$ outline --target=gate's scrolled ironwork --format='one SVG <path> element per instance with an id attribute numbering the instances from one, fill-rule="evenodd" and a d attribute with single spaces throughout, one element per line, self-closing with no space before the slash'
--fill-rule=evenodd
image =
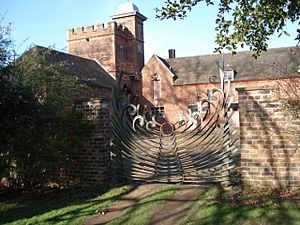
<path id="1" fill-rule="evenodd" d="M 198 184 L 217 183 L 229 184 L 232 172 L 237 165 L 236 158 L 238 150 L 235 146 L 235 141 L 232 137 L 233 131 L 229 125 L 231 117 L 230 104 L 230 81 L 225 83 L 224 78 L 221 73 L 220 86 L 209 90 L 205 97 L 199 103 L 198 111 L 194 112 L 189 111 L 189 118 L 183 118 L 175 124 L 166 121 L 162 123 L 157 121 L 156 116 L 151 115 L 146 108 L 136 103 L 136 97 L 129 95 L 121 86 L 122 75 L 119 78 L 113 94 L 112 117 L 113 144 L 112 148 L 113 158 L 113 168 L 116 176 L 125 178 L 131 181 L 160 182 L 177 183 L 194 183 Z"/>

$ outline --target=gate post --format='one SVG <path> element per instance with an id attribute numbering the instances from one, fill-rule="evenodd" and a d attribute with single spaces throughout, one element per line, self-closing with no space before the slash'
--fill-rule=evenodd
<path id="1" fill-rule="evenodd" d="M 82 111 L 86 120 L 89 120 L 93 123 L 95 123 L 95 127 L 92 133 L 87 134 L 83 134 L 83 138 L 84 142 L 82 148 L 78 150 L 77 160 L 78 166 L 78 172 L 75 176 L 80 178 L 80 184 L 83 186 L 88 186 L 93 185 L 105 187 L 110 183 L 111 179 L 110 156 L 111 123 L 110 118 L 110 104 L 108 100 L 102 99 L 89 99 L 91 100 L 80 101 L 80 103 L 76 105 L 76 109 Z"/>
<path id="2" fill-rule="evenodd" d="M 264 87 L 257 87 L 237 88 L 239 100 L 240 130 L 241 162 L 241 167 L 242 181 L 243 185 L 256 187 L 257 186 L 269 186 L 273 187 L 290 186 L 300 186 L 300 178 L 299 174 L 300 166 L 300 152 L 298 146 L 300 138 L 300 122 L 292 119 L 291 115 L 287 112 L 279 98 L 278 92 L 278 88 L 274 87 L 262 86 Z"/>
<path id="3" fill-rule="evenodd" d="M 74 150 L 74 152 L 71 158 L 72 163 L 69 169 L 70 173 L 69 178 L 69 183 L 84 186 L 90 186 L 105 187 L 109 185 L 111 181 L 111 159 L 110 155 L 111 129 L 111 102 L 112 88 L 98 85 L 90 85 L 84 89 L 76 90 L 72 96 L 75 103 L 75 109 L 83 113 L 83 119 L 88 122 L 90 121 L 93 125 L 92 131 L 83 131 L 81 138 L 82 142 L 81 146 Z"/>

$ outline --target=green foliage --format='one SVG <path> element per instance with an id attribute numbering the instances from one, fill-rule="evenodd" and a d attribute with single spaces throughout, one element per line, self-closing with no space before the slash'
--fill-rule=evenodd
<path id="1" fill-rule="evenodd" d="M 300 99 L 289 99 L 285 101 L 284 102 L 284 106 L 287 111 L 290 112 L 294 120 L 295 119 L 299 119 L 300 117 Z"/>
<path id="2" fill-rule="evenodd" d="M 280 37 L 282 34 L 289 35 L 284 29 L 287 21 L 300 24 L 300 0 L 240 0 L 220 0 L 219 3 L 215 29 L 217 33 L 215 42 L 219 45 L 215 50 L 220 53 L 223 49 L 231 50 L 234 54 L 239 45 L 240 47 L 249 46 L 251 51 L 252 49 L 254 58 L 255 57 L 259 56 L 261 52 L 266 50 L 268 46 L 267 42 L 270 36 L 278 32 Z M 158 18 L 163 19 L 171 18 L 175 20 L 177 18 L 183 19 L 187 16 L 187 12 L 191 11 L 194 6 L 201 2 L 204 2 L 208 5 L 213 5 L 215 1 L 209 0 L 166 0 L 166 6 L 160 9 L 156 8 Z M 297 29 L 298 34 L 296 40 L 300 41 L 300 29 Z"/>
<path id="3" fill-rule="evenodd" d="M 3 25 L 4 17 L 6 16 L 1 16 L 0 14 L 0 69 L 2 69 L 8 65 L 8 64 L 11 60 L 14 54 L 13 50 L 12 46 L 13 47 L 12 43 L 13 43 L 10 35 L 11 31 L 11 24 L 5 25 Z"/>
<path id="4" fill-rule="evenodd" d="M 287 112 L 289 112 L 293 119 L 300 119 L 300 85 L 299 80 L 291 79 L 286 79 L 286 80 L 278 82 L 277 83 L 279 87 L 279 96 L 283 104 L 283 105 Z"/>
<path id="5" fill-rule="evenodd" d="M 52 63 L 50 57 L 52 50 L 37 47 L 33 47 L 28 51 L 24 54 L 15 62 L 13 70 L 14 76 L 21 82 L 33 88 L 33 89 L 40 101 L 45 105 L 49 104 L 53 106 L 61 107 L 62 106 L 70 103 L 68 93 L 73 90 L 82 86 L 76 83 L 76 77 L 71 76 L 65 72 L 65 68 L 67 64 L 63 62 L 58 62 Z"/>
<path id="6" fill-rule="evenodd" d="M 22 158 L 21 154 L 23 153 L 22 150 L 27 144 L 31 138 L 30 132 L 34 126 L 34 122 L 39 113 L 40 108 L 35 97 L 33 92 L 28 88 L 21 84 L 16 82 L 12 82 L 1 78 L 0 81 L 0 115 L 1 113 L 0 122 L 0 172 L 3 177 L 9 177 L 13 167 L 13 163 L 16 159 L 15 151 L 21 153 L 19 158 Z"/>
<path id="7" fill-rule="evenodd" d="M 52 63 L 47 57 L 51 54 L 51 50 L 43 51 L 46 49 L 33 48 L 25 53 L 20 58 L 11 63 L 8 57 L 12 43 L 9 37 L 9 29 L 2 28 L 0 31 L 7 31 L 6 36 L 0 35 L 1 50 L 1 66 L 9 65 L 0 70 L 0 135 L 0 175 L 10 186 L 18 188 L 31 188 L 53 182 L 60 183 L 59 175 L 63 175 L 61 171 L 67 171 L 73 155 L 83 142 L 81 137 L 92 131 L 94 126 L 91 122 L 84 121 L 81 114 L 72 108 L 72 101 L 69 94 L 76 89 L 83 88 L 83 85 L 77 83 L 75 78 L 66 73 L 64 63 Z M 71 110 L 66 110 L 67 105 L 71 106 Z"/>
<path id="8" fill-rule="evenodd" d="M 42 185 L 50 181 L 59 183 L 58 176 L 60 169 L 68 169 L 68 163 L 70 158 L 81 144 L 81 137 L 93 129 L 93 124 L 84 121 L 81 114 L 73 110 L 64 112 L 54 103 L 43 104 L 36 96 L 36 94 L 31 87 L 15 81 L 2 80 L 0 84 L 0 111 L 1 115 L 0 122 L 0 131 L 1 135 L 0 140 L 0 169 L 1 176 L 6 178 L 12 186 L 29 188 L 38 185 Z"/>

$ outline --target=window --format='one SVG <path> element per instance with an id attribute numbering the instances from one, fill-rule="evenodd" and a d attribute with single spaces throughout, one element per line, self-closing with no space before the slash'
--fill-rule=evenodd
<path id="1" fill-rule="evenodd" d="M 239 104 L 236 102 L 234 102 L 230 104 L 229 109 L 233 110 L 234 111 L 238 111 L 239 107 Z"/>
<path id="2" fill-rule="evenodd" d="M 143 28 L 142 24 L 138 23 L 137 26 L 137 39 L 143 40 Z"/>
<path id="3" fill-rule="evenodd" d="M 192 112 L 191 113 L 197 112 L 198 111 L 198 107 L 195 103 L 194 105 L 188 105 L 188 109 Z"/>
<path id="4" fill-rule="evenodd" d="M 165 107 L 152 107 L 151 110 L 151 114 L 161 118 L 164 118 L 165 117 L 164 108 Z"/>
<path id="5" fill-rule="evenodd" d="M 227 81 L 234 81 L 234 79 L 235 71 L 233 70 L 225 70 L 224 73 L 224 79 L 225 83 Z"/>
<path id="6" fill-rule="evenodd" d="M 120 62 L 123 62 L 124 60 L 124 46 L 123 45 L 119 45 L 119 58 Z"/>
<path id="7" fill-rule="evenodd" d="M 202 113 L 203 111 L 207 111 L 208 109 L 208 105 L 205 103 L 201 105 L 200 101 L 199 103 L 198 101 L 197 103 L 192 105 L 188 105 L 188 109 L 192 112 L 190 113 L 199 112 L 200 112 L 200 107 L 202 107 L 202 111 L 201 109 Z"/>
<path id="8" fill-rule="evenodd" d="M 161 82 L 159 77 L 157 73 L 156 73 L 152 75 L 152 95 L 153 99 L 157 100 L 158 99 L 161 97 Z"/>
<path id="9" fill-rule="evenodd" d="M 139 53 L 143 53 L 143 44 L 142 43 L 138 43 L 137 48 L 137 49 Z"/>

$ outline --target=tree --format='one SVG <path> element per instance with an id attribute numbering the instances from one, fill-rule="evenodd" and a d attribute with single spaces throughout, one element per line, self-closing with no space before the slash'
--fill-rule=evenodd
<path id="1" fill-rule="evenodd" d="M 0 69 L 2 72 L 4 68 L 7 67 L 13 58 L 15 54 L 14 53 L 13 46 L 13 42 L 10 35 L 11 33 L 11 24 L 3 25 L 5 15 L 3 16 L 0 15 Z"/>
<path id="2" fill-rule="evenodd" d="M 57 116 L 54 114 L 61 112 L 61 108 L 67 105 L 72 104 L 69 93 L 74 90 L 80 88 L 84 88 L 85 86 L 77 82 L 76 77 L 72 76 L 66 72 L 67 63 L 63 61 L 52 62 L 52 58 L 54 58 L 52 49 L 43 48 L 38 46 L 36 46 L 27 51 L 20 57 L 15 61 L 13 66 L 12 71 L 14 78 L 26 85 L 31 87 L 40 101 L 44 107 L 52 108 L 52 113 L 54 113 L 52 116 Z M 50 111 L 49 110 L 48 115 L 49 116 Z"/>
<path id="3" fill-rule="evenodd" d="M 82 114 L 74 109 L 68 110 L 64 110 L 64 106 L 73 104 L 70 93 L 78 88 L 82 88 L 82 84 L 77 84 L 75 78 L 64 72 L 64 68 L 62 64 L 48 62 L 46 58 L 49 52 L 47 51 L 40 52 L 38 48 L 33 48 L 11 64 L 9 70 L 10 76 L 1 76 L 0 81 L 0 167 L 0 173 L 1 177 L 5 177 L 11 187 L 31 188 L 52 182 L 61 183 L 60 172 L 68 170 L 70 160 L 82 143 L 82 136 L 92 131 L 93 124 L 87 122 L 82 119 Z"/>
<path id="4" fill-rule="evenodd" d="M 0 80 L 0 115 L 1 113 L 0 122 L 0 173 L 1 177 L 9 178 L 12 174 L 13 168 L 16 162 L 20 159 L 24 158 L 23 154 L 31 154 L 25 150 L 33 138 L 31 132 L 35 122 L 39 115 L 40 109 L 37 99 L 31 89 L 17 82 L 10 81 L 1 77 Z"/>
<path id="5" fill-rule="evenodd" d="M 220 53 L 223 49 L 231 50 L 234 54 L 237 48 L 247 46 L 254 52 L 253 55 L 255 57 L 259 56 L 262 51 L 266 51 L 268 46 L 267 42 L 272 34 L 279 33 L 280 37 L 282 34 L 289 35 L 284 29 L 287 22 L 289 21 L 300 24 L 300 0 L 220 0 L 219 3 L 215 29 L 217 33 L 215 42 L 219 45 L 215 50 Z M 194 6 L 201 2 L 204 2 L 208 5 L 214 5 L 214 0 L 167 0 L 165 3 L 166 5 L 160 9 L 156 8 L 157 18 L 162 19 L 166 19 L 171 18 L 175 20 L 177 18 L 183 19 L 187 16 L 187 12 L 191 11 Z M 294 39 L 300 41 L 300 29 L 297 29 L 297 37 Z"/>
<path id="6" fill-rule="evenodd" d="M 33 48 L 13 62 L 10 56 L 13 55 L 13 43 L 10 37 L 10 25 L 4 26 L 0 24 L 0 116 L 0 175 L 12 187 L 31 188 L 53 182 L 59 183 L 60 180 L 58 175 L 62 169 L 67 170 L 70 159 L 82 141 L 81 136 L 92 131 L 93 125 L 82 120 L 82 115 L 77 111 L 73 110 L 67 111 L 63 109 L 66 104 L 72 104 L 70 93 L 78 88 L 82 88 L 82 85 L 76 82 L 76 78 L 68 74 L 64 69 L 65 63 L 53 63 L 46 58 L 52 50 L 42 51 L 38 48 Z"/>

